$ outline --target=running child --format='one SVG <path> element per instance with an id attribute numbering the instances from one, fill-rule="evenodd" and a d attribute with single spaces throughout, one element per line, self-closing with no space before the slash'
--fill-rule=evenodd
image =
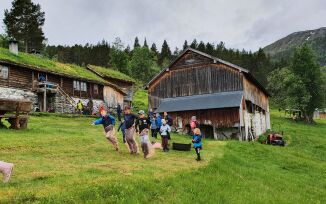
<path id="1" fill-rule="evenodd" d="M 139 118 L 135 115 L 131 113 L 131 107 L 129 106 L 125 106 L 124 109 L 124 119 L 126 127 L 125 133 L 126 141 L 129 147 L 130 154 L 134 154 L 138 153 L 138 146 L 136 142 L 134 137 L 135 131 L 135 120 Z"/>
<path id="2" fill-rule="evenodd" d="M 101 117 L 92 123 L 92 125 L 97 125 L 102 124 L 104 128 L 105 134 L 105 136 L 109 142 L 111 142 L 114 147 L 116 151 L 119 151 L 118 141 L 115 135 L 115 131 L 114 126 L 116 122 L 114 117 L 109 114 L 106 113 L 108 112 L 104 109 L 102 109 L 100 113 Z"/>
<path id="3" fill-rule="evenodd" d="M 149 119 L 145 117 L 145 112 L 142 110 L 140 110 L 138 114 L 139 114 L 139 118 L 136 122 L 136 132 L 138 132 L 141 140 L 141 147 L 144 154 L 144 158 L 147 159 L 150 151 L 150 143 L 148 135 L 149 133 L 149 128 L 151 123 Z"/>

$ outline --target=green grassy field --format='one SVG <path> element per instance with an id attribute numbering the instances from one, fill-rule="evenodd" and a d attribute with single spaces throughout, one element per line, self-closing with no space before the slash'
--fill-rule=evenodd
<path id="1" fill-rule="evenodd" d="M 121 135 L 119 134 L 120 145 L 122 149 L 121 153 L 115 152 L 105 139 L 100 126 L 89 126 L 93 118 L 64 118 L 56 116 L 44 117 L 31 116 L 29 129 L 24 131 L 0 130 L 0 160 L 16 163 L 11 183 L 7 184 L 0 184 L 0 203 L 139 203 L 326 203 L 326 121 L 317 121 L 317 125 L 307 125 L 279 117 L 277 112 L 273 112 L 271 117 L 274 128 L 278 129 L 280 125 L 288 141 L 289 145 L 283 148 L 259 144 L 255 142 L 219 141 L 205 140 L 202 155 L 204 161 L 196 163 L 194 152 L 180 152 L 172 151 L 165 153 L 159 151 L 150 159 L 144 160 L 141 155 L 131 157 L 121 142 Z M 173 141 L 189 142 L 190 138 L 183 136 L 173 135 Z"/>

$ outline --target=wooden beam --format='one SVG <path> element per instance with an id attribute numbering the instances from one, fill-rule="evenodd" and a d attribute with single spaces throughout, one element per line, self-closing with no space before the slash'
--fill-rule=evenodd
<path id="1" fill-rule="evenodd" d="M 44 88 L 43 99 L 43 112 L 46 112 L 46 84 L 44 84 Z"/>
<path id="2" fill-rule="evenodd" d="M 32 91 L 34 88 L 34 71 L 32 71 Z"/>
<path id="3" fill-rule="evenodd" d="M 216 129 L 217 129 L 215 125 L 213 125 L 213 129 L 214 139 L 217 140 L 218 138 L 217 137 L 217 133 Z"/>

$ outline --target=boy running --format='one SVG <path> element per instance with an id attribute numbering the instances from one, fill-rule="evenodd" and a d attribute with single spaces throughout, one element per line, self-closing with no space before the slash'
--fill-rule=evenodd
<path id="1" fill-rule="evenodd" d="M 130 106 L 125 106 L 124 111 L 124 120 L 126 128 L 125 133 L 126 140 L 129 147 L 130 153 L 130 154 L 134 154 L 138 153 L 138 146 L 136 142 L 134 137 L 135 129 L 134 122 L 135 124 L 135 119 L 137 119 L 139 118 L 135 115 L 131 113 L 131 109 Z"/>
<path id="2" fill-rule="evenodd" d="M 105 133 L 105 137 L 111 142 L 114 147 L 116 151 L 119 151 L 119 148 L 117 139 L 115 135 L 115 131 L 114 126 L 116 122 L 114 117 L 109 114 L 106 113 L 108 112 L 104 109 L 102 109 L 100 113 L 101 114 L 101 118 L 98 119 L 91 124 L 93 125 L 97 125 L 102 124 L 104 128 Z"/>
<path id="3" fill-rule="evenodd" d="M 151 123 L 149 119 L 145 117 L 145 112 L 142 110 L 140 110 L 138 114 L 139 114 L 139 118 L 136 122 L 136 131 L 140 133 L 139 134 L 141 141 L 141 147 L 144 154 L 144 157 L 145 159 L 148 158 L 149 152 L 150 147 L 148 133 L 149 135 L 149 128 Z"/>

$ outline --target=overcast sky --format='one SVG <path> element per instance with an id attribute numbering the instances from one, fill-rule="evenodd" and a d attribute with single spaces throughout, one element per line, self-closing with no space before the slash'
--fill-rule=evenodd
<path id="1" fill-rule="evenodd" d="M 113 43 L 115 37 L 120 37 L 125 44 L 133 45 L 135 36 L 139 37 L 142 45 L 145 36 L 149 44 L 155 42 L 159 48 L 165 38 L 173 51 L 176 47 L 182 47 L 184 40 L 191 42 L 194 38 L 216 44 L 221 41 L 225 42 L 227 47 L 256 51 L 259 47 L 263 47 L 293 32 L 317 28 L 326 26 L 326 0 L 320 0 L 115 0 L 32 0 L 40 4 L 46 16 L 44 31 L 49 44 L 61 44 L 71 45 L 75 44 L 96 43 L 103 39 Z M 3 19 L 3 9 L 11 7 L 11 0 L 0 0 L 0 18 Z M 3 22 L 1 23 L 0 33 L 4 33 Z"/>

